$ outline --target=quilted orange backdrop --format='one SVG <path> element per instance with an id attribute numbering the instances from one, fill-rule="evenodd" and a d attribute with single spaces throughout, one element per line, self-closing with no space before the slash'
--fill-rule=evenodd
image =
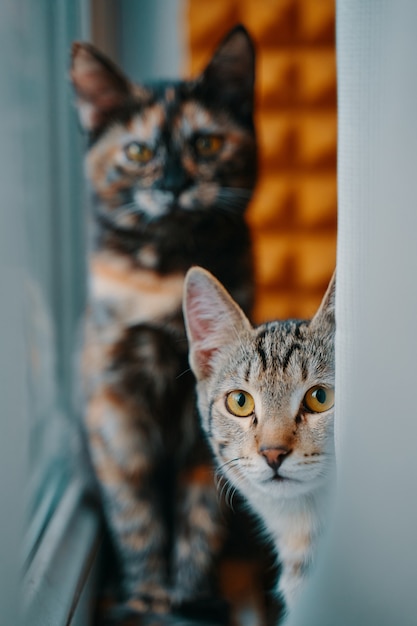
<path id="1" fill-rule="evenodd" d="M 336 124 L 335 9 L 334 0 L 186 0 L 186 15 L 189 52 L 189 71 L 194 75 L 203 69 L 217 44 L 228 30 L 239 22 L 243 23 L 254 38 L 257 48 L 257 70 L 256 123 L 260 147 L 260 174 L 257 190 L 249 211 L 249 220 L 253 232 L 257 279 L 257 297 L 254 317 L 257 322 L 275 318 L 311 317 L 319 303 L 335 266 L 336 250 Z"/>

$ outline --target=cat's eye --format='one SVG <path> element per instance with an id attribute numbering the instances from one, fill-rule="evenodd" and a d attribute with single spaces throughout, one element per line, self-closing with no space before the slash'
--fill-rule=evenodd
<path id="1" fill-rule="evenodd" d="M 255 406 L 254 398 L 248 392 L 241 390 L 234 390 L 226 395 L 226 407 L 229 412 L 234 415 L 238 417 L 247 417 L 253 414 Z"/>
<path id="2" fill-rule="evenodd" d="M 308 390 L 304 397 L 304 405 L 307 410 L 314 413 L 320 413 L 328 410 L 334 406 L 334 390 L 335 389 L 318 385 Z"/>
<path id="3" fill-rule="evenodd" d="M 137 142 L 130 142 L 125 148 L 125 154 L 129 160 L 137 163 L 144 164 L 148 163 L 152 159 L 154 155 L 154 151 L 147 145 L 143 143 Z"/>
<path id="4" fill-rule="evenodd" d="M 201 135 L 196 138 L 195 143 L 195 149 L 198 156 L 203 157 L 208 157 L 215 156 L 219 152 L 223 145 L 223 137 L 216 135 Z"/>

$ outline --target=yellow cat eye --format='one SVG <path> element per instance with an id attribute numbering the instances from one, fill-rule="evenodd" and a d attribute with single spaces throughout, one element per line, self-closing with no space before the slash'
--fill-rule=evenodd
<path id="1" fill-rule="evenodd" d="M 196 139 L 195 144 L 195 149 L 198 155 L 202 157 L 208 157 L 216 155 L 220 150 L 223 144 L 223 140 L 220 136 L 216 135 L 201 135 Z"/>
<path id="2" fill-rule="evenodd" d="M 148 163 L 152 159 L 154 155 L 154 151 L 150 147 L 145 144 L 137 142 L 130 142 L 125 148 L 125 153 L 128 159 L 137 163 L 144 164 Z"/>
<path id="3" fill-rule="evenodd" d="M 307 391 L 303 400 L 305 408 L 311 412 L 318 413 L 325 412 L 334 406 L 334 389 L 326 387 L 320 385 L 316 385 Z"/>
<path id="4" fill-rule="evenodd" d="M 229 412 L 234 415 L 238 417 L 247 417 L 254 413 L 255 403 L 253 397 L 248 392 L 240 390 L 234 390 L 226 395 L 226 407 Z"/>

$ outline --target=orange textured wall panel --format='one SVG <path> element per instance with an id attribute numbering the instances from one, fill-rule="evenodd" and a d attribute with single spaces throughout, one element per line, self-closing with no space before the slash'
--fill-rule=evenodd
<path id="1" fill-rule="evenodd" d="M 318 306 L 335 266 L 336 251 L 337 201 L 336 173 L 337 125 L 335 42 L 335 0 L 186 0 L 186 12 L 189 54 L 189 71 L 195 75 L 203 69 L 217 44 L 229 29 L 239 22 L 244 24 L 253 37 L 257 48 L 256 85 L 256 125 L 258 134 L 260 167 L 258 185 L 247 215 L 253 234 L 257 283 L 256 302 L 254 317 L 257 322 L 275 318 L 310 317 Z"/>

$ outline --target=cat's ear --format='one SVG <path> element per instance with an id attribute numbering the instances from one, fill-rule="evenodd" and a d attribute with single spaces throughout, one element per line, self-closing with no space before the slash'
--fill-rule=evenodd
<path id="1" fill-rule="evenodd" d="M 332 329 L 334 330 L 336 325 L 335 314 L 336 283 L 336 270 L 335 270 L 330 281 L 327 289 L 318 310 L 311 321 L 310 327 L 322 326 L 326 324 Z"/>
<path id="2" fill-rule="evenodd" d="M 255 54 L 253 41 L 243 25 L 236 25 L 226 36 L 218 47 L 209 63 L 199 79 L 199 86 L 203 89 L 205 97 L 224 104 L 235 112 L 239 112 L 246 118 L 251 118 L 253 109 L 255 69 Z"/>
<path id="3" fill-rule="evenodd" d="M 107 58 L 89 43 L 81 42 L 74 42 L 72 46 L 72 52 L 70 76 L 77 95 L 77 103 L 80 120 L 83 127 L 92 133 L 99 128 L 110 113 L 122 104 L 132 94 L 132 86 L 128 80 L 114 63 Z"/>
<path id="4" fill-rule="evenodd" d="M 194 373 L 199 380 L 209 376 L 212 370 L 212 361 L 215 354 L 221 347 L 229 344 L 243 332 L 251 329 L 251 324 L 242 311 L 220 283 L 207 271 L 199 267 L 194 267 L 188 271 L 185 281 L 183 307 L 185 322 L 189 344 L 189 354 L 190 364 Z"/>

